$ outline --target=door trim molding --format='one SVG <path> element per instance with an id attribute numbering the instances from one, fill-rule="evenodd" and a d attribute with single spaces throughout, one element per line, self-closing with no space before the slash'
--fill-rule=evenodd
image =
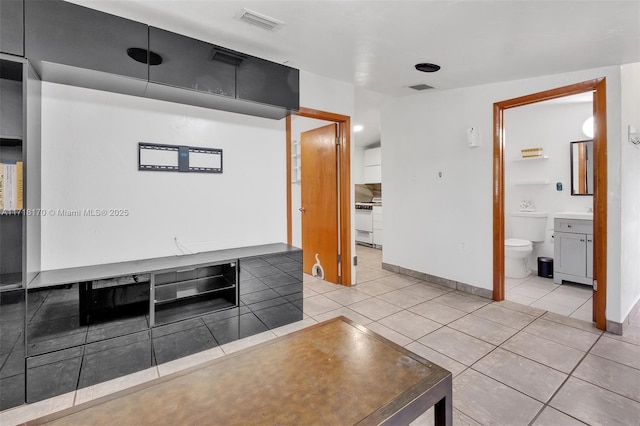
<path id="1" fill-rule="evenodd" d="M 351 270 L 351 178 L 350 117 L 330 112 L 301 107 L 299 111 L 291 113 L 294 115 L 337 123 L 339 136 L 341 140 L 340 147 L 340 168 L 339 172 L 340 184 L 340 210 L 339 215 L 340 231 L 340 250 L 342 258 L 339 269 L 341 278 L 341 284 L 350 287 L 352 283 Z M 287 189 L 287 244 L 292 245 L 292 227 L 291 160 L 291 144 L 292 140 L 291 115 L 286 117 L 286 159 L 287 165 L 286 169 Z"/>
<path id="2" fill-rule="evenodd" d="M 594 147 L 595 156 L 594 161 L 595 180 L 594 185 L 594 277 L 598 284 L 598 291 L 593 291 L 593 318 L 598 329 L 605 330 L 606 326 L 607 224 L 607 131 L 606 108 L 606 80 L 604 77 L 494 103 L 493 124 L 493 288 L 493 301 L 504 301 L 504 239 L 505 235 L 504 198 L 505 185 L 504 172 L 504 110 L 556 98 L 587 92 L 593 92 L 593 109 L 595 122 Z"/>

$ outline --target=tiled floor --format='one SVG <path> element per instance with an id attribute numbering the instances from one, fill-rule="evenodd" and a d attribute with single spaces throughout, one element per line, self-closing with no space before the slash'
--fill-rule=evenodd
<path id="1" fill-rule="evenodd" d="M 640 417 L 640 314 L 622 337 L 596 331 L 592 323 L 568 317 L 533 306 L 520 305 L 512 301 L 496 302 L 381 270 L 381 251 L 358 246 L 358 285 L 351 288 L 340 287 L 305 275 L 304 287 L 304 320 L 227 344 L 128 376 L 33 404 L 0 413 L 0 425 L 11 425 L 90 400 L 215 358 L 339 315 L 343 315 L 432 361 L 452 371 L 454 378 L 454 425 L 496 424 L 513 425 L 638 425 Z M 414 421 L 414 425 L 432 424 L 432 411 L 428 412 Z M 561 288 L 539 295 L 538 301 Z M 536 279 L 518 283 L 516 288 L 530 281 L 535 285 Z"/>
<path id="2" fill-rule="evenodd" d="M 535 274 L 522 279 L 505 278 L 505 298 L 510 301 L 542 309 L 562 315 L 587 321 L 592 321 L 592 289 L 588 285 L 567 283 L 560 285 L 554 284 L 553 279 L 539 277 Z"/>

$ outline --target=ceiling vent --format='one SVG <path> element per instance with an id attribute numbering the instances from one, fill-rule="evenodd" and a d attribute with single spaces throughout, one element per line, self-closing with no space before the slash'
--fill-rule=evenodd
<path id="1" fill-rule="evenodd" d="M 259 27 L 269 31 L 273 31 L 277 30 L 284 25 L 284 22 L 276 19 L 245 8 L 239 13 L 239 19 L 245 22 Z"/>
<path id="2" fill-rule="evenodd" d="M 420 91 L 429 89 L 433 89 L 434 87 L 424 84 L 420 84 L 411 86 L 408 87 L 414 90 Z"/>

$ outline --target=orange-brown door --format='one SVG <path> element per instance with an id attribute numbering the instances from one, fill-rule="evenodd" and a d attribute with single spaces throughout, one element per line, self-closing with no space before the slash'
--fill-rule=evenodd
<path id="1" fill-rule="evenodd" d="M 323 271 L 325 280 L 334 283 L 339 283 L 338 264 L 339 243 L 338 238 L 338 152 L 336 143 L 337 133 L 337 124 L 332 124 L 301 133 L 301 202 L 303 265 L 304 273 L 313 274 L 314 265 L 319 261 Z"/>

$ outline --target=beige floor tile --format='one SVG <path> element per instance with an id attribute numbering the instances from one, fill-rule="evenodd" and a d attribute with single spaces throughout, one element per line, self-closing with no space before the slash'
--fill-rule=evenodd
<path id="1" fill-rule="evenodd" d="M 415 284 L 420 280 L 406 276 L 396 274 L 392 274 L 375 280 L 393 289 L 399 289 L 407 287 Z"/>
<path id="2" fill-rule="evenodd" d="M 416 295 L 423 298 L 423 299 L 428 300 L 436 298 L 453 291 L 452 289 L 439 288 L 433 285 L 431 285 L 425 282 L 419 282 L 415 284 L 404 288 L 408 292 Z"/>
<path id="3" fill-rule="evenodd" d="M 159 377 L 159 369 L 155 367 L 154 367 L 131 374 L 77 390 L 74 405 L 78 405 L 109 394 L 113 393 L 150 381 Z M 187 365 L 193 356 L 186 360 L 183 358 L 170 363 L 163 364 L 167 372 L 173 366 L 173 371 L 177 371 L 184 368 L 175 368 L 176 365 L 181 364 L 186 368 L 213 359 L 213 357 L 200 357 L 198 362 Z M 223 355 L 223 353 L 218 347 L 216 349 Z"/>
<path id="4" fill-rule="evenodd" d="M 622 336 L 609 333 L 604 334 L 610 338 L 639 346 L 640 346 L 640 326 L 630 325 L 624 330 L 624 334 Z"/>
<path id="5" fill-rule="evenodd" d="M 492 302 L 488 299 L 474 298 L 465 296 L 460 294 L 458 291 L 454 293 L 449 293 L 432 300 L 438 303 L 441 303 L 456 309 L 466 312 L 472 312 Z"/>
<path id="6" fill-rule="evenodd" d="M 408 338 L 408 337 L 377 322 L 372 322 L 365 327 L 370 330 L 401 346 L 405 346 L 411 343 L 412 339 Z"/>
<path id="7" fill-rule="evenodd" d="M 509 289 L 514 288 L 522 284 L 528 280 L 526 278 L 520 279 L 505 277 L 505 289 Z"/>
<path id="8" fill-rule="evenodd" d="M 303 288 L 303 297 L 306 298 L 318 295 L 318 294 L 322 294 L 315 291 L 310 288 L 305 284 Z"/>
<path id="9" fill-rule="evenodd" d="M 442 327 L 442 325 L 438 323 L 425 318 L 417 314 L 404 310 L 379 320 L 379 323 L 408 337 L 413 340 L 416 340 Z"/>
<path id="10" fill-rule="evenodd" d="M 336 290 L 342 287 L 341 285 L 331 283 L 327 281 L 317 279 L 304 283 L 304 289 L 308 288 L 312 290 L 317 293 L 323 293 Z"/>
<path id="11" fill-rule="evenodd" d="M 590 321 L 586 321 L 561 315 L 551 312 L 547 312 L 541 317 L 546 320 L 551 321 L 590 332 L 600 335 L 603 333 L 602 331 L 597 329 L 595 323 Z M 591 313 L 591 306 L 589 306 L 589 310 Z"/>
<path id="12" fill-rule="evenodd" d="M 432 349 L 425 346 L 418 342 L 412 342 L 405 346 L 405 348 L 451 372 L 454 377 L 464 371 L 468 367 Z"/>
<path id="13" fill-rule="evenodd" d="M 357 290 L 363 293 L 367 294 L 371 296 L 376 296 L 393 291 L 394 289 L 383 284 L 375 280 L 374 281 L 370 281 L 362 283 L 357 286 Z"/>
<path id="14" fill-rule="evenodd" d="M 405 309 L 412 307 L 421 303 L 427 300 L 422 297 L 411 293 L 405 289 L 399 289 L 386 293 L 376 296 L 380 299 Z"/>
<path id="15" fill-rule="evenodd" d="M 452 328 L 479 339 L 497 346 L 499 345 L 518 332 L 518 330 L 483 318 L 472 314 L 470 314 L 448 324 L 448 327 Z"/>
<path id="16" fill-rule="evenodd" d="M 579 421 L 576 419 L 551 407 L 547 406 L 535 421 L 532 426 L 584 426 L 584 423 Z"/>
<path id="17" fill-rule="evenodd" d="M 516 389 L 541 402 L 547 402 L 567 377 L 567 375 L 548 367 L 503 349 L 497 348 L 472 366 L 472 368 L 500 382 Z"/>
<path id="18" fill-rule="evenodd" d="M 608 333 L 607 335 L 602 336 L 590 352 L 593 355 L 597 355 L 620 363 L 635 368 L 640 369 L 640 347 L 633 344 L 621 341 L 622 340 L 612 339 Z"/>
<path id="19" fill-rule="evenodd" d="M 435 331 L 420 339 L 418 342 L 453 359 L 465 365 L 470 366 L 495 348 L 495 346 L 445 326 Z"/>
<path id="20" fill-rule="evenodd" d="M 602 336 L 590 352 L 591 354 L 600 356 L 637 369 L 640 369 L 640 347 L 630 343 L 628 343 L 615 339 L 613 339 L 608 335 Z"/>
<path id="21" fill-rule="evenodd" d="M 362 271 L 358 270 L 357 275 L 357 281 L 359 284 L 363 283 L 367 281 L 375 280 L 386 276 L 392 274 L 392 272 L 384 270 L 364 269 Z"/>
<path id="22" fill-rule="evenodd" d="M 465 312 L 431 300 L 409 308 L 410 311 L 442 324 L 447 324 L 469 314 Z"/>
<path id="23" fill-rule="evenodd" d="M 480 423 L 486 425 L 527 425 L 535 416 L 541 408 L 543 404 L 501 383 L 471 369 L 468 369 L 454 379 L 453 383 L 454 401 L 454 407 Z"/>
<path id="24" fill-rule="evenodd" d="M 524 332 L 520 332 L 501 345 L 502 348 L 545 365 L 565 373 L 570 373 L 583 357 L 585 353 L 557 343 Z"/>
<path id="25" fill-rule="evenodd" d="M 571 315 L 579 306 L 579 303 L 574 307 L 568 307 L 554 302 L 544 297 L 530 304 L 530 306 L 546 310 L 547 311 L 567 316 Z"/>
<path id="26" fill-rule="evenodd" d="M 313 325 L 318 322 L 312 318 L 308 317 L 303 319 L 303 320 L 288 324 L 271 330 L 275 334 L 279 337 L 302 329 Z"/>
<path id="27" fill-rule="evenodd" d="M 537 298 L 534 298 L 511 293 L 511 291 L 506 291 L 505 296 L 505 300 L 500 302 L 493 302 L 498 303 L 503 307 L 514 310 L 518 312 L 526 313 L 532 315 L 539 316 L 545 313 L 546 311 L 542 309 L 531 307 L 529 305 L 537 300 Z"/>
<path id="28" fill-rule="evenodd" d="M 536 316 L 504 308 L 498 303 L 492 303 L 474 311 L 473 314 L 480 317 L 517 329 L 522 329 L 538 317 Z"/>
<path id="29" fill-rule="evenodd" d="M 537 288 L 538 287 L 533 287 L 529 285 L 528 286 L 526 282 L 516 287 L 508 290 L 508 294 L 514 296 L 523 296 L 529 298 L 536 299 L 536 300 L 541 298 L 548 294 L 549 294 L 550 290 Z"/>
<path id="30" fill-rule="evenodd" d="M 569 308 L 573 310 L 577 309 L 585 303 L 589 298 L 575 297 L 557 293 L 559 292 L 552 292 L 537 300 L 540 301 L 547 302 L 562 306 Z"/>
<path id="31" fill-rule="evenodd" d="M 341 308 L 328 312 L 319 315 L 313 318 L 318 322 L 321 322 L 326 320 L 340 316 L 344 316 L 358 324 L 365 326 L 371 323 L 372 321 L 371 319 L 352 310 L 347 307 L 341 307 Z"/>
<path id="32" fill-rule="evenodd" d="M 477 422 L 458 410 L 454 408 L 452 414 L 453 418 L 452 420 L 453 426 L 483 426 Z M 434 412 L 432 407 L 408 425 L 411 426 L 434 426 Z"/>
<path id="33" fill-rule="evenodd" d="M 367 299 L 371 297 L 370 295 L 358 290 L 354 287 L 348 288 L 344 287 L 333 291 L 327 292 L 322 295 L 340 304 L 345 306 Z"/>
<path id="34" fill-rule="evenodd" d="M 341 307 L 342 305 L 328 298 L 323 295 L 318 295 L 304 299 L 304 312 L 310 316 L 314 317 L 323 313 L 335 310 Z"/>
<path id="35" fill-rule="evenodd" d="M 350 305 L 349 308 L 373 320 L 377 320 L 393 314 L 402 310 L 402 308 L 376 298 L 372 298 Z"/>
<path id="36" fill-rule="evenodd" d="M 27 404 L 0 412 L 0 425 L 7 426 L 21 424 L 56 412 L 73 406 L 76 392 L 74 391 L 41 401 L 30 404 Z"/>
<path id="37" fill-rule="evenodd" d="M 583 361 L 578 366 L 572 375 L 576 377 L 591 383 L 640 402 L 640 370 L 612 361 L 593 355 L 587 355 Z"/>
<path id="38" fill-rule="evenodd" d="M 570 318 L 574 318 L 580 320 L 588 322 L 592 322 L 593 317 L 592 310 L 592 302 L 593 301 L 589 300 L 584 303 L 581 307 L 574 311 L 570 316 Z"/>
<path id="39" fill-rule="evenodd" d="M 523 329 L 523 331 L 579 350 L 585 352 L 589 350 L 600 336 L 596 334 L 555 322 L 550 321 L 543 318 L 539 318 Z"/>
<path id="40" fill-rule="evenodd" d="M 576 378 L 570 377 L 552 400 L 549 405 L 577 419 L 590 425 L 637 425 L 640 417 L 640 403 L 624 397 Z"/>

